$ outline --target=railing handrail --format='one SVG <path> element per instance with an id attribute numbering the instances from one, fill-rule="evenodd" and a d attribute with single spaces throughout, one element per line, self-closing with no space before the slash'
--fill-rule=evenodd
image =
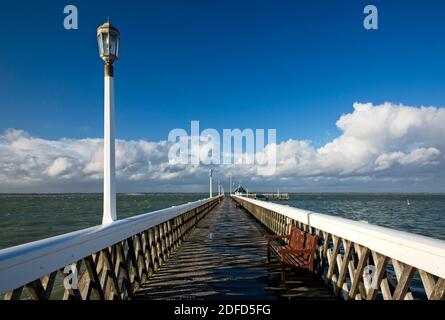
<path id="1" fill-rule="evenodd" d="M 54 271 L 114 244 L 124 240 L 134 235 L 185 213 L 221 197 L 221 195 L 159 210 L 116 221 L 109 224 L 96 226 L 65 234 L 20 245 L 0 250 L 0 295 Z"/>
<path id="2" fill-rule="evenodd" d="M 325 231 L 342 238 L 346 239 L 397 260 L 445 279 L 445 241 L 433 238 L 366 223 L 314 212 L 284 205 L 256 200 L 249 198 L 232 195 L 232 197 L 238 198 L 295 220 L 320 230 Z"/>

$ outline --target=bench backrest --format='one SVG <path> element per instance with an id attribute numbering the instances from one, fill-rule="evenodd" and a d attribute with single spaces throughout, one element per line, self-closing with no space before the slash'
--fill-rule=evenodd
<path id="1" fill-rule="evenodd" d="M 306 237 L 305 249 L 310 249 L 314 251 L 316 250 L 318 242 L 318 237 L 319 236 L 315 235 L 308 234 Z"/>
<path id="2" fill-rule="evenodd" d="M 318 240 L 319 237 L 316 235 L 307 234 L 306 237 L 306 239 L 304 249 L 309 250 L 311 250 L 309 254 L 305 255 L 307 258 L 311 267 L 311 271 L 313 267 L 313 262 L 316 250 L 317 250 Z"/>
<path id="3" fill-rule="evenodd" d="M 305 233 L 295 227 L 292 227 L 289 242 L 289 247 L 293 249 L 302 249 L 304 248 L 305 240 Z"/>

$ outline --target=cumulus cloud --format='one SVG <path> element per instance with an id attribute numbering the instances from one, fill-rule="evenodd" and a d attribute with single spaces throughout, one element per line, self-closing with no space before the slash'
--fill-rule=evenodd
<path id="1" fill-rule="evenodd" d="M 355 103 L 353 112 L 340 117 L 336 124 L 341 133 L 337 138 L 318 149 L 313 148 L 309 142 L 292 140 L 282 143 L 278 146 L 279 171 L 283 174 L 291 173 L 304 176 L 330 176 L 337 177 L 366 175 L 376 171 L 386 171 L 387 176 L 393 174 L 389 170 L 394 164 L 400 164 L 407 167 L 431 165 L 433 170 L 434 165 L 443 165 L 443 152 L 445 148 L 445 109 L 432 107 L 411 107 L 387 103 L 379 105 Z"/>
<path id="2" fill-rule="evenodd" d="M 385 170 L 391 167 L 396 163 L 404 166 L 413 165 L 425 165 L 436 164 L 440 163 L 436 160 L 440 157 L 441 153 L 438 149 L 434 148 L 419 148 L 407 154 L 403 152 L 399 152 L 385 153 L 380 155 L 375 161 L 375 171 Z"/>
<path id="3" fill-rule="evenodd" d="M 69 158 L 63 157 L 59 157 L 54 160 L 54 161 L 49 167 L 47 171 L 48 175 L 52 177 L 63 176 L 70 173 L 70 172 L 73 167 L 73 163 Z"/>
<path id="4" fill-rule="evenodd" d="M 444 178 L 445 126 L 445 108 L 431 107 L 415 107 L 386 103 L 379 105 L 368 103 L 354 103 L 352 112 L 341 116 L 335 124 L 341 133 L 336 138 L 318 149 L 308 140 L 291 139 L 265 148 L 265 154 L 277 150 L 277 166 L 272 176 L 265 171 L 259 175 L 256 165 L 230 165 L 215 167 L 215 176 L 226 178 L 231 174 L 254 185 L 277 186 L 283 185 L 290 187 L 299 184 L 307 187 L 325 185 L 331 186 L 334 192 L 340 185 L 347 185 L 354 190 L 354 183 L 367 184 L 375 180 L 381 185 L 390 181 L 398 181 L 402 186 L 406 180 L 424 181 L 424 185 L 432 185 L 431 180 L 437 181 Z M 34 137 L 21 130 L 7 129 L 0 137 L 0 191 L 38 190 L 46 185 L 63 186 L 63 191 L 79 191 L 73 186 L 93 184 L 99 187 L 102 178 L 103 162 L 102 139 L 71 139 L 49 140 Z M 173 191 L 181 186 L 190 191 L 201 190 L 208 166 L 195 166 L 168 162 L 168 155 L 172 142 L 130 141 L 118 140 L 116 148 L 116 171 L 118 185 L 152 190 Z M 201 152 L 208 153 L 204 142 Z"/>

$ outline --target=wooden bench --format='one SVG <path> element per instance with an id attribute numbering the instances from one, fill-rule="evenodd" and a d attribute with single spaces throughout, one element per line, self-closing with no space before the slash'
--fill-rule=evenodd
<path id="1" fill-rule="evenodd" d="M 318 236 L 307 234 L 295 227 L 292 227 L 290 235 L 266 235 L 268 255 L 268 261 L 270 261 L 271 253 L 277 257 L 281 265 L 281 284 L 285 286 L 285 271 L 286 267 L 301 269 L 307 269 L 312 279 L 314 263 L 314 258 L 317 247 L 318 240 Z M 278 242 L 278 240 L 288 240 L 286 246 Z"/>

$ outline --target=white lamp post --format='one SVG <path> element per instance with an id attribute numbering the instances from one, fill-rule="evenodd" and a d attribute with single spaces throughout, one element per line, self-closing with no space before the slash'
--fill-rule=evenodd
<path id="1" fill-rule="evenodd" d="M 119 38 L 120 34 L 118 30 L 108 21 L 97 28 L 97 35 L 99 51 L 100 56 L 105 63 L 104 73 L 104 176 L 103 207 L 103 224 L 109 223 L 116 220 L 116 201 L 115 178 L 115 130 L 114 111 L 115 107 L 114 94 L 114 78 L 113 63 L 118 59 L 119 47 Z"/>
<path id="2" fill-rule="evenodd" d="M 210 191 L 209 189 L 210 198 L 212 198 L 212 179 L 213 171 L 211 168 L 209 171 L 209 183 Z"/>

